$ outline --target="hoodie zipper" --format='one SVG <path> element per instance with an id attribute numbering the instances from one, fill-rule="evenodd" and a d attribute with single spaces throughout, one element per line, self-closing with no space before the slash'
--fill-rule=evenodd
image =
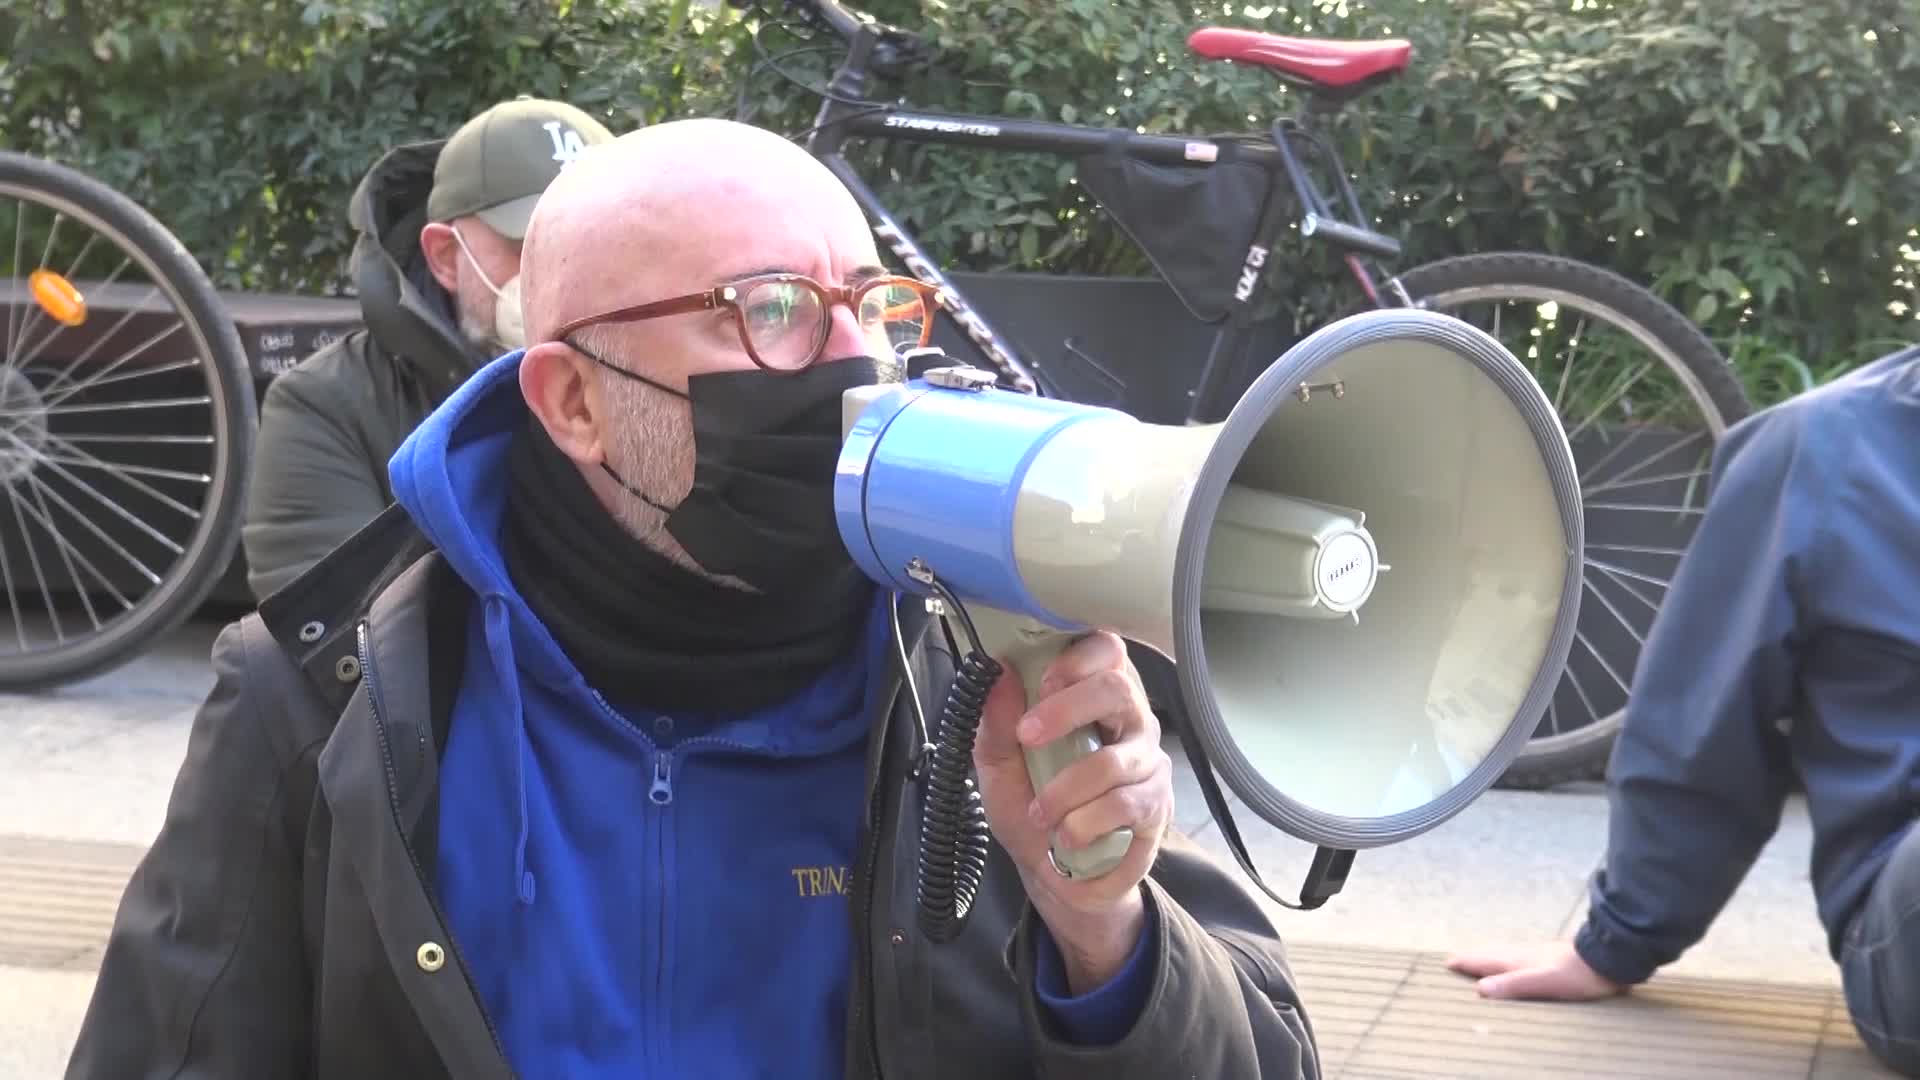
<path id="1" fill-rule="evenodd" d="M 671 936 L 668 881 L 670 874 L 668 846 L 675 793 L 673 769 L 678 759 L 684 759 L 688 751 L 699 746 L 724 747 L 747 753 L 757 752 L 752 746 L 722 737 L 708 736 L 688 740 L 672 750 L 661 748 L 643 729 L 611 706 L 600 692 L 589 688 L 590 697 L 603 714 L 630 729 L 653 754 L 653 774 L 647 798 L 657 811 L 646 816 L 650 851 L 647 861 L 652 865 L 657 889 L 654 918 L 656 970 L 655 975 L 655 1001 L 663 1004 L 652 1013 L 654 1022 L 647 1038 L 654 1074 L 675 1075 L 668 1044 L 669 1026 L 664 1019 L 667 1002 L 674 1001 L 668 982 L 668 958 Z"/>
<path id="2" fill-rule="evenodd" d="M 398 782 L 393 760 L 388 727 L 382 714 L 380 693 L 371 656 L 368 623 L 362 619 L 356 626 L 356 650 L 362 678 L 366 685 L 368 705 L 381 750 L 386 775 L 390 806 L 402 845 L 430 907 L 440 925 L 446 927 L 451 926 L 432 888 L 416 853 L 400 825 Z M 501 1063 L 510 1077 L 515 1074 L 493 1019 L 488 1013 L 455 936 L 449 933 L 440 935 L 446 938 L 446 947 L 455 959 Z M 423 728 L 420 738 L 423 750 L 426 736 Z"/>

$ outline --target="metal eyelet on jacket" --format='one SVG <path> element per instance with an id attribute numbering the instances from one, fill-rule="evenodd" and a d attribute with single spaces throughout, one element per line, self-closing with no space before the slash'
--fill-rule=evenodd
<path id="1" fill-rule="evenodd" d="M 436 972 L 444 966 L 445 960 L 445 951 L 437 942 L 427 941 L 419 946 L 416 953 L 416 960 L 419 967 L 424 971 L 430 973 Z"/>
<path id="2" fill-rule="evenodd" d="M 351 654 L 342 657 L 336 662 L 335 669 L 336 678 L 343 683 L 349 683 L 354 681 L 360 676 L 360 666 L 357 658 Z"/>
<path id="3" fill-rule="evenodd" d="M 324 625 L 318 621 L 308 621 L 300 628 L 298 636 L 303 643 L 312 643 L 318 641 L 324 633 L 325 629 Z"/>

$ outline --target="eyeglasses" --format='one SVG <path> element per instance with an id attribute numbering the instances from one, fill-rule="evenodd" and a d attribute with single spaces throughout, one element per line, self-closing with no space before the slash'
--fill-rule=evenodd
<path id="1" fill-rule="evenodd" d="M 562 341 L 575 331 L 594 324 L 637 321 L 713 309 L 731 314 L 749 357 L 762 369 L 791 372 L 805 369 L 819 359 L 831 334 L 830 308 L 842 303 L 854 311 L 860 327 L 878 349 L 891 357 L 899 347 L 922 347 L 930 340 L 937 288 L 910 277 L 885 275 L 869 278 L 851 286 L 831 288 L 798 274 L 764 274 L 736 280 L 702 292 L 618 309 L 572 321 L 559 328 L 553 337 Z"/>

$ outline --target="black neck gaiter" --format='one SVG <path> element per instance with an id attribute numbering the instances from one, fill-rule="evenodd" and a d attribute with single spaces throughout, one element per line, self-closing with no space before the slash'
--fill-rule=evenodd
<path id="1" fill-rule="evenodd" d="M 509 452 L 509 488 L 503 546 L 507 569 L 518 590 L 591 686 L 614 703 L 664 711 L 743 712 L 774 704 L 804 689 L 832 666 L 848 659 L 862 634 L 875 587 L 849 561 L 842 567 L 795 567 L 794 579 L 756 594 L 717 584 L 685 569 L 629 534 L 604 508 L 574 464 L 553 443 L 537 420 L 530 419 Z"/>

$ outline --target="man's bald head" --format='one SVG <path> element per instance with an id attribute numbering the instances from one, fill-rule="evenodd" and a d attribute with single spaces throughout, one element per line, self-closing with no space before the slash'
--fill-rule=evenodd
<path id="1" fill-rule="evenodd" d="M 835 176 L 803 149 L 773 132 L 723 119 L 689 119 L 639 129 L 587 150 L 546 190 L 531 221 L 522 257 L 524 311 L 529 342 L 546 341 L 564 323 L 590 314 L 712 287 L 711 275 L 738 274 L 768 265 L 754 257 L 770 227 L 804 221 L 821 233 L 872 240 L 858 204 Z M 727 260 L 744 255 L 747 263 L 735 267 Z"/>
<path id="2" fill-rule="evenodd" d="M 530 347 L 520 363 L 520 386 L 529 407 L 561 450 L 574 460 L 607 508 L 630 532 L 688 566 L 694 563 L 665 530 L 662 506 L 676 505 L 692 486 L 695 450 L 686 386 L 699 373 L 753 369 L 738 321 L 728 312 L 699 308 L 642 320 L 599 322 L 558 341 L 556 332 L 573 321 L 622 309 L 706 293 L 722 285 L 767 270 L 803 275 L 831 289 L 865 279 L 880 271 L 873 235 L 851 193 L 818 161 L 776 134 L 730 121 L 699 118 L 641 129 L 587 150 L 545 191 L 533 215 L 522 255 L 523 310 Z M 878 342 L 845 305 L 832 309 L 823 362 L 856 355 L 892 359 L 885 339 Z"/>

